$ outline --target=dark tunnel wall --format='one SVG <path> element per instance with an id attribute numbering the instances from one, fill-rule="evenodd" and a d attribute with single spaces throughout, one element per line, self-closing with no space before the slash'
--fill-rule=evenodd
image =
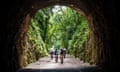
<path id="1" fill-rule="evenodd" d="M 119 52 L 117 52 L 118 47 L 119 49 L 118 43 L 119 45 L 119 38 L 120 36 L 118 36 L 118 28 L 115 14 L 116 14 L 116 9 L 114 0 L 105 0 L 107 1 L 102 0 L 96 1 L 97 0 L 90 1 L 92 0 L 81 0 L 82 3 L 79 4 L 78 0 L 73 1 L 71 0 L 67 0 L 65 1 L 63 0 L 63 3 L 61 0 L 61 4 L 67 5 L 67 3 L 72 4 L 74 4 L 76 8 L 77 7 L 83 10 L 88 18 L 88 20 L 90 16 L 90 27 L 93 33 L 94 39 L 94 40 L 96 43 L 96 49 L 98 50 L 97 53 L 99 53 L 97 59 L 101 59 L 96 62 L 104 68 L 104 70 L 109 70 L 114 68 L 112 68 L 116 63 L 117 57 Z M 3 30 L 0 31 L 4 31 L 1 35 L 1 41 L 3 41 L 4 39 L 3 46 L 2 50 L 3 48 L 2 58 L 4 62 L 5 65 L 10 72 L 14 72 L 19 68 L 21 67 L 19 63 L 19 56 L 18 56 L 20 52 L 17 49 L 15 45 L 16 43 L 16 36 L 20 33 L 21 35 L 25 34 L 27 30 L 24 29 L 24 27 L 29 25 L 25 20 L 26 18 L 26 16 L 32 16 L 40 6 L 40 8 L 44 8 L 42 7 L 55 4 L 59 3 L 57 1 L 49 0 L 48 2 L 43 0 L 13 0 L 15 1 L 10 1 L 8 7 L 8 24 L 5 25 Z M 39 7 L 37 8 L 32 8 L 32 5 L 38 5 L 35 3 L 39 3 L 43 2 L 43 5 L 39 5 Z M 23 29 L 23 32 L 20 32 L 20 29 Z M 100 50 L 102 50 L 102 53 L 100 53 Z M 22 24 L 24 26 L 21 28 Z M 25 21 L 25 24 L 23 22 Z M 54 2 L 51 2 L 52 1 Z M 5 29 L 7 30 L 4 30 Z"/>

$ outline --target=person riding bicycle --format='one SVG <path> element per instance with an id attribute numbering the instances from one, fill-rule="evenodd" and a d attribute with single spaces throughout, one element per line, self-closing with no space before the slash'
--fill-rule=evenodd
<path id="1" fill-rule="evenodd" d="M 58 62 L 58 49 L 55 49 L 54 53 L 55 57 L 55 61 Z"/>
<path id="2" fill-rule="evenodd" d="M 66 57 L 66 52 L 67 54 L 66 49 L 65 47 L 63 50 L 63 55 L 65 59 Z"/>
<path id="3" fill-rule="evenodd" d="M 51 48 L 50 49 L 50 53 L 51 59 L 53 59 L 54 49 L 54 47 L 53 47 Z"/>
<path id="4" fill-rule="evenodd" d="M 61 48 L 60 51 L 60 56 L 61 64 L 63 64 L 64 52 L 63 48 Z"/>

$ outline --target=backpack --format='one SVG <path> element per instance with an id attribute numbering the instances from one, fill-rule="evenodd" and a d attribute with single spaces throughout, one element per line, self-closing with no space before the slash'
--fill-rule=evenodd
<path id="1" fill-rule="evenodd" d="M 63 54 L 64 52 L 64 50 L 62 49 L 60 49 L 60 54 Z"/>
<path id="2" fill-rule="evenodd" d="M 55 50 L 55 55 L 58 55 L 58 50 Z"/>

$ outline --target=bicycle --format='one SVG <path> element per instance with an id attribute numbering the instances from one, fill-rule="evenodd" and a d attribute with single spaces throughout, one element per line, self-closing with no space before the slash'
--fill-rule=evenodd
<path id="1" fill-rule="evenodd" d="M 62 55 L 60 55 L 61 64 L 63 64 L 63 62 L 64 56 Z"/>
<path id="2" fill-rule="evenodd" d="M 55 55 L 55 62 L 58 62 L 58 55 Z"/>

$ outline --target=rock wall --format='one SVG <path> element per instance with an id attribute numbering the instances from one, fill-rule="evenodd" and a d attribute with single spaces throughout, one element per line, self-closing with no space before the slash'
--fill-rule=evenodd
<path id="1" fill-rule="evenodd" d="M 1 34 L 1 41 L 5 41 L 1 43 L 3 43 L 3 54 L 2 58 L 9 71 L 14 72 L 18 69 L 24 65 L 24 60 L 23 56 L 25 50 L 24 50 L 25 47 L 20 47 L 23 46 L 19 44 L 24 44 L 24 43 L 26 39 L 26 32 L 27 32 L 30 20 L 30 19 L 35 13 L 38 9 L 48 6 L 56 4 L 66 5 L 76 9 L 76 10 L 81 11 L 84 13 L 89 22 L 89 24 L 91 31 L 89 38 L 88 45 L 89 43 L 88 47 L 91 51 L 91 57 L 92 59 L 93 57 L 97 64 L 104 68 L 105 70 L 112 69 L 112 66 L 117 63 L 116 62 L 115 60 L 116 60 L 118 55 L 116 51 L 118 49 L 119 45 L 118 40 L 120 36 L 116 34 L 119 34 L 118 29 L 118 27 L 115 18 L 116 11 L 114 5 L 114 0 L 96 0 L 74 0 L 40 0 L 16 0 L 8 2 L 10 4 L 8 8 L 8 24 L 5 24 L 4 28 L 5 29 L 1 30 L 5 32 Z"/>

